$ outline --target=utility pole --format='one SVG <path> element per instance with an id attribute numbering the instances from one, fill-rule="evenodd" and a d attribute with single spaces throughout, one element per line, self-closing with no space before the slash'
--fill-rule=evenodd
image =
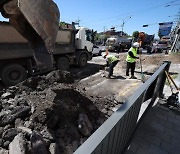
<path id="1" fill-rule="evenodd" d="M 130 16 L 124 19 L 121 20 L 123 20 L 122 27 L 122 35 L 123 37 L 124 30 L 124 26 L 127 21 L 132 17 Z"/>
<path id="2" fill-rule="evenodd" d="M 104 28 L 104 33 L 105 35 L 105 31 L 106 27 L 104 25 L 103 30 Z"/>
<path id="3" fill-rule="evenodd" d="M 125 22 L 123 18 L 122 29 L 122 37 L 123 35 L 123 30 Z"/>
<path id="4" fill-rule="evenodd" d="M 77 24 L 79 28 L 79 24 L 81 20 L 78 18 L 79 19 L 75 21 L 74 23 L 76 26 Z"/>
<path id="5" fill-rule="evenodd" d="M 105 45 L 105 29 L 106 27 L 104 25 L 104 34 L 103 41 L 103 45 Z"/>

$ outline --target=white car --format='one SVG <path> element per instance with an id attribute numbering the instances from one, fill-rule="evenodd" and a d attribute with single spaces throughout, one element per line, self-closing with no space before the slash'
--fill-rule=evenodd
<path id="1" fill-rule="evenodd" d="M 95 55 L 101 55 L 101 51 L 102 52 L 100 47 L 99 47 L 95 45 L 94 44 L 92 54 Z"/>

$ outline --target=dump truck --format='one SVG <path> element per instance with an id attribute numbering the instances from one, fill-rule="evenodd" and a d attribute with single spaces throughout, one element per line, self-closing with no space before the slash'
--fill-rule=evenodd
<path id="1" fill-rule="evenodd" d="M 140 42 L 140 47 L 147 50 L 147 53 L 151 53 L 152 52 L 153 42 L 155 35 L 150 35 L 146 34 L 143 32 L 139 32 L 138 39 L 139 44 Z"/>
<path id="2" fill-rule="evenodd" d="M 3 17 L 8 19 L 11 24 L 16 30 L 19 33 L 27 40 L 30 46 L 33 51 L 33 56 L 36 64 L 39 70 L 48 69 L 52 69 L 53 65 L 53 60 L 52 55 L 54 48 L 56 38 L 58 31 L 59 21 L 60 15 L 59 10 L 56 4 L 51 0 L 0 0 L 0 12 Z M 7 84 L 14 84 L 21 80 L 25 78 L 26 72 L 23 66 L 16 63 L 14 63 L 15 68 L 11 63 L 21 60 L 20 58 L 13 61 L 8 61 L 8 59 L 6 64 L 2 61 L 0 62 L 1 66 L 0 71 L 0 76 L 1 80 Z M 5 54 L 10 56 L 17 53 L 6 52 L 7 48 L 6 44 L 7 46 L 9 42 L 4 43 L 1 44 L 2 51 L 4 49 L 6 50 L 0 55 Z M 16 46 L 15 43 L 9 48 L 13 48 Z M 0 33 L 1 36 L 7 35 L 4 33 Z M 1 60 L 5 60 L 2 57 Z M 18 56 L 13 55 L 16 57 Z"/>
<path id="3" fill-rule="evenodd" d="M 33 76 L 56 69 L 56 68 L 63 69 L 67 69 L 70 64 L 78 64 L 81 68 L 86 64 L 88 59 L 91 59 L 93 44 L 91 43 L 92 35 L 92 31 L 88 29 L 84 28 L 72 29 L 63 29 L 59 27 L 59 19 L 60 15 L 59 10 L 56 4 L 51 0 L 0 0 L 0 11 L 3 17 L 8 18 L 10 22 L 1 22 L 0 25 L 0 77 L 2 82 L 7 85 L 14 85 L 24 80 L 29 76 Z"/>
<path id="4" fill-rule="evenodd" d="M 112 51 L 120 53 L 120 52 L 124 52 L 126 48 L 128 50 L 131 46 L 132 39 L 131 38 L 123 37 L 115 36 L 113 36 L 109 38 L 106 40 L 106 46 L 109 46 L 111 51 Z"/>
<path id="5" fill-rule="evenodd" d="M 0 11 L 3 17 L 9 19 L 9 21 L 13 26 L 21 35 L 27 39 L 30 45 L 34 52 L 34 56 L 39 69 L 43 69 L 52 68 L 53 66 L 53 61 L 51 53 L 54 51 L 54 46 L 58 30 L 60 14 L 57 5 L 51 0 L 1 0 L 0 3 Z"/>
<path id="6" fill-rule="evenodd" d="M 0 22 L 0 61 L 0 67 L 1 79 L 5 84 L 9 85 L 13 85 L 27 78 L 27 76 L 34 76 L 46 72 L 50 71 L 49 68 L 44 69 L 40 70 L 36 61 L 36 57 L 34 55 L 34 51 L 31 47 L 27 39 L 20 35 L 16 30 L 10 23 L 6 22 Z M 72 28 L 63 28 L 59 27 L 58 33 L 56 38 L 54 50 L 52 54 L 53 62 L 53 68 L 51 69 L 68 70 L 71 65 L 78 65 L 82 67 L 86 66 L 88 60 L 92 60 L 92 49 L 93 51 L 92 34 L 93 34 L 92 30 L 84 27 Z M 44 54 L 42 52 L 42 58 L 44 58 Z"/>

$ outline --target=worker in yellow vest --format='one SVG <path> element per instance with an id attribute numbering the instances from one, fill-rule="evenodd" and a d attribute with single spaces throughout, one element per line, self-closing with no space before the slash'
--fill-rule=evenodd
<path id="1" fill-rule="evenodd" d="M 135 44 L 134 42 L 132 46 L 128 51 L 128 52 L 126 60 L 127 64 L 126 71 L 126 76 L 129 76 L 129 69 L 131 69 L 131 75 L 130 79 L 137 79 L 134 75 L 136 60 L 137 59 L 139 59 L 139 57 L 137 57 L 137 52 L 139 45 L 138 41 L 137 43 L 136 41 Z"/>
<path id="2" fill-rule="evenodd" d="M 108 67 L 109 65 L 109 71 L 108 78 L 112 78 L 111 77 L 113 74 L 114 68 L 117 64 L 119 61 L 119 55 L 108 55 L 108 48 L 106 51 L 106 54 L 102 57 L 106 58 L 107 66 Z"/>

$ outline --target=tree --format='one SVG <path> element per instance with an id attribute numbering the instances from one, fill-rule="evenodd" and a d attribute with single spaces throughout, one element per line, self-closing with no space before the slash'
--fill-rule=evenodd
<path id="1" fill-rule="evenodd" d="M 132 36 L 134 39 L 132 40 L 136 42 L 138 40 L 139 32 L 140 31 L 134 31 L 132 35 Z"/>
<path id="2" fill-rule="evenodd" d="M 66 27 L 66 23 L 64 22 L 60 22 L 59 25 L 61 27 Z"/>
<path id="3" fill-rule="evenodd" d="M 105 34 L 104 37 L 104 42 L 106 42 L 107 38 L 110 38 L 110 35 L 109 34 Z"/>
<path id="4" fill-rule="evenodd" d="M 138 39 L 139 31 L 134 31 L 132 35 L 134 38 Z"/>
<path id="5" fill-rule="evenodd" d="M 100 42 L 100 34 L 96 33 L 94 38 L 95 40 L 95 42 Z"/>

